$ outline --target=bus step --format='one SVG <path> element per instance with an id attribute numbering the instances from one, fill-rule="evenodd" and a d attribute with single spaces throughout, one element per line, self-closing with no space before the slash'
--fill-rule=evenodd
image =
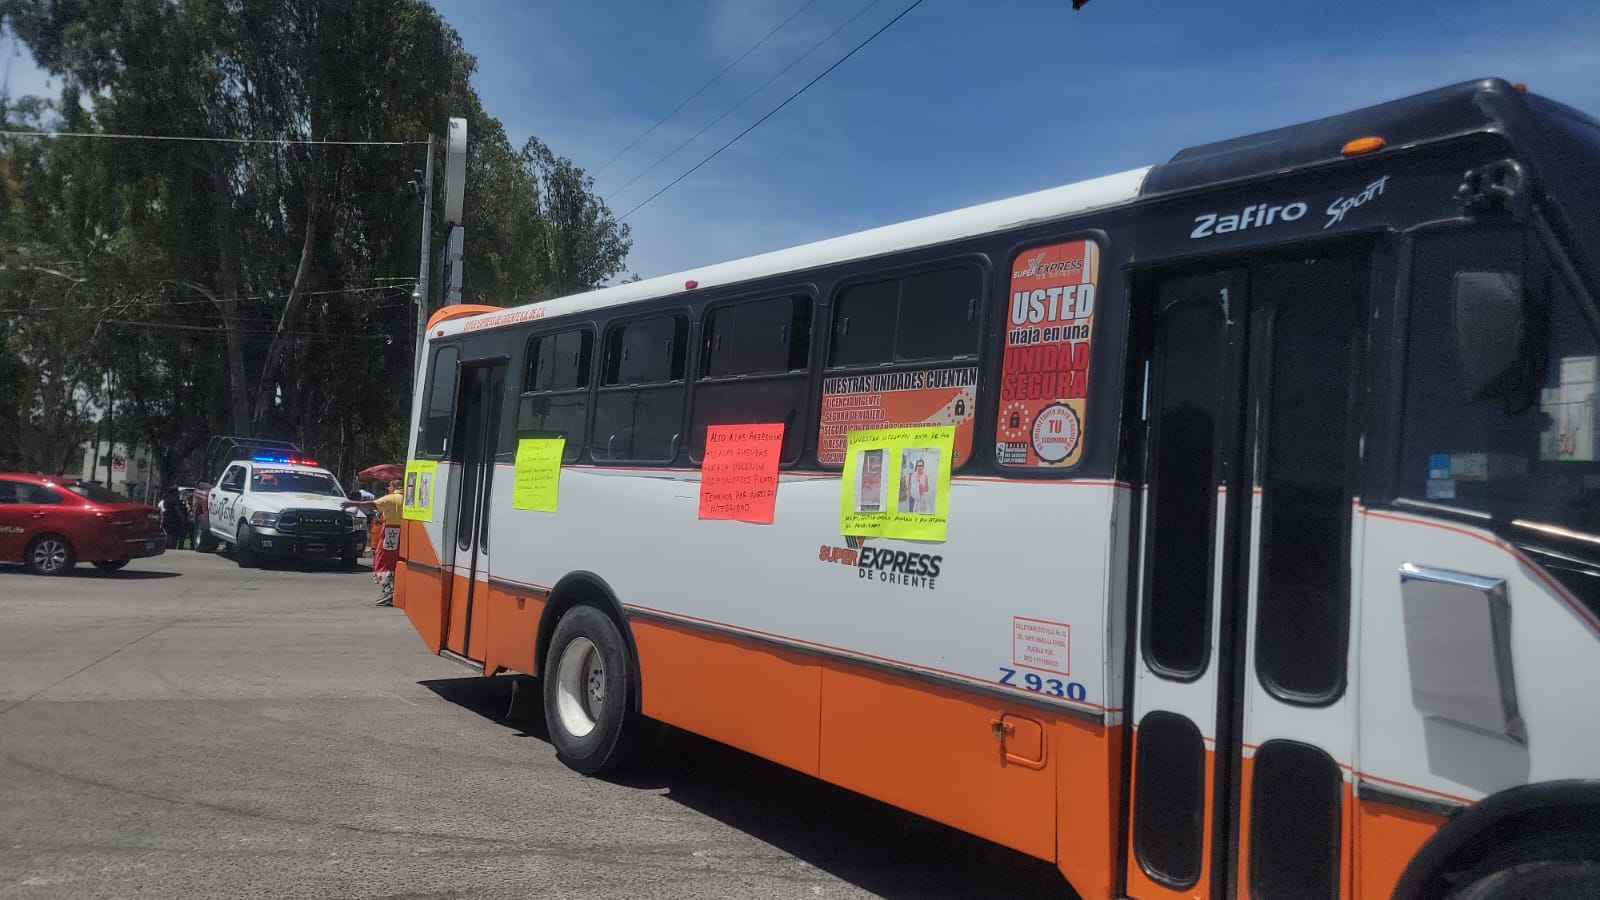
<path id="1" fill-rule="evenodd" d="M 438 655 L 442 658 L 452 661 L 474 670 L 479 674 L 483 674 L 483 664 L 481 661 L 473 660 L 466 656 L 447 649 L 441 649 Z"/>

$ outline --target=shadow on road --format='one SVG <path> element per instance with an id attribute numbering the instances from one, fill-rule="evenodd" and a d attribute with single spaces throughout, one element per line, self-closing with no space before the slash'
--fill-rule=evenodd
<path id="1" fill-rule="evenodd" d="M 71 573 L 72 577 L 87 577 L 104 580 L 142 580 L 161 579 L 181 577 L 182 573 L 160 570 L 139 569 L 130 567 L 114 571 L 103 571 L 90 567 L 80 566 L 73 569 Z"/>
<path id="2" fill-rule="evenodd" d="M 94 568 L 88 564 L 80 564 L 60 575 L 47 577 L 85 578 L 101 580 L 149 580 L 181 577 L 182 573 L 169 571 L 126 568 L 115 571 L 104 571 Z M 23 566 L 12 564 L 0 564 L 0 574 L 10 574 L 29 577 L 41 577 L 32 575 Z"/>
<path id="3" fill-rule="evenodd" d="M 894 900 L 917 898 L 987 898 L 1002 895 L 1014 899 L 1069 900 L 1075 896 L 1054 866 L 701 737 L 664 727 L 647 765 L 612 782 L 644 790 L 663 791 L 672 800 L 759 839 L 867 891 Z M 538 681 L 529 677 L 436 679 L 419 683 L 444 699 L 524 736 L 548 742 Z"/>
<path id="4" fill-rule="evenodd" d="M 247 569 L 274 571 L 303 571 L 357 573 L 371 574 L 372 568 L 370 558 L 363 558 L 347 568 L 337 559 L 307 558 L 294 556 L 258 554 Z M 232 549 L 219 549 L 213 554 L 237 565 L 237 557 Z"/>

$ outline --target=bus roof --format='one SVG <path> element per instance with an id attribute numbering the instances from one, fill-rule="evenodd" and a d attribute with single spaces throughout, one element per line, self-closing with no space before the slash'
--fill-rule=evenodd
<path id="1" fill-rule="evenodd" d="M 430 329 L 430 338 L 539 320 L 667 296 L 688 290 L 711 288 L 949 242 L 974 235 L 1004 230 L 1161 195 L 1169 195 L 1336 162 L 1349 140 L 1378 135 L 1386 150 L 1483 131 L 1507 131 L 1526 126 L 1528 105 L 1523 88 L 1495 78 L 1458 84 L 1313 121 L 1185 149 L 1163 163 L 723 263 L 472 316 L 464 308 Z"/>
<path id="2" fill-rule="evenodd" d="M 1120 204 L 1137 199 L 1149 166 L 1080 182 L 718 264 L 441 323 L 432 330 L 430 337 L 516 324 L 659 297 L 686 290 L 686 282 L 696 281 L 695 289 L 705 289 L 927 246 Z"/>

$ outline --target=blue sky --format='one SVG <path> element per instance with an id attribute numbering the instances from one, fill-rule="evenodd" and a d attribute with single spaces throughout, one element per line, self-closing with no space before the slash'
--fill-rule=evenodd
<path id="1" fill-rule="evenodd" d="M 1094 0 L 1075 13 L 1067 0 L 926 0 L 891 29 L 727 152 L 628 218 L 635 241 L 627 269 L 649 277 L 1165 160 L 1185 146 L 1301 121 L 1475 77 L 1503 76 L 1588 112 L 1600 115 L 1600 0 L 1384 0 L 1241 0 L 1225 3 L 1184 0 Z M 595 175 L 598 189 L 619 216 L 724 143 L 905 7 L 911 0 L 815 0 L 796 20 L 638 146 L 600 172 L 616 152 L 802 5 L 806 0 L 434 0 L 480 63 L 475 87 L 516 145 L 533 133 Z M 626 190 L 622 186 L 858 12 L 858 19 L 733 114 Z M 24 57 L 11 62 L 11 92 L 19 95 L 44 81 Z"/>

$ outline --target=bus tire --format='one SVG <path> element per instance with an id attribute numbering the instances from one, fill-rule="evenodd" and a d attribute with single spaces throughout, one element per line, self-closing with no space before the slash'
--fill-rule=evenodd
<path id="1" fill-rule="evenodd" d="M 636 759 L 647 730 L 630 694 L 634 664 L 617 623 L 601 609 L 583 603 L 572 608 L 558 621 L 547 652 L 542 688 L 547 729 L 560 761 L 586 776 L 620 772 Z"/>
<path id="2" fill-rule="evenodd" d="M 1450 894 L 1449 900 L 1577 900 L 1600 897 L 1600 862 L 1573 860 L 1543 860 L 1521 863 L 1497 870 L 1471 882 L 1459 891 Z"/>

